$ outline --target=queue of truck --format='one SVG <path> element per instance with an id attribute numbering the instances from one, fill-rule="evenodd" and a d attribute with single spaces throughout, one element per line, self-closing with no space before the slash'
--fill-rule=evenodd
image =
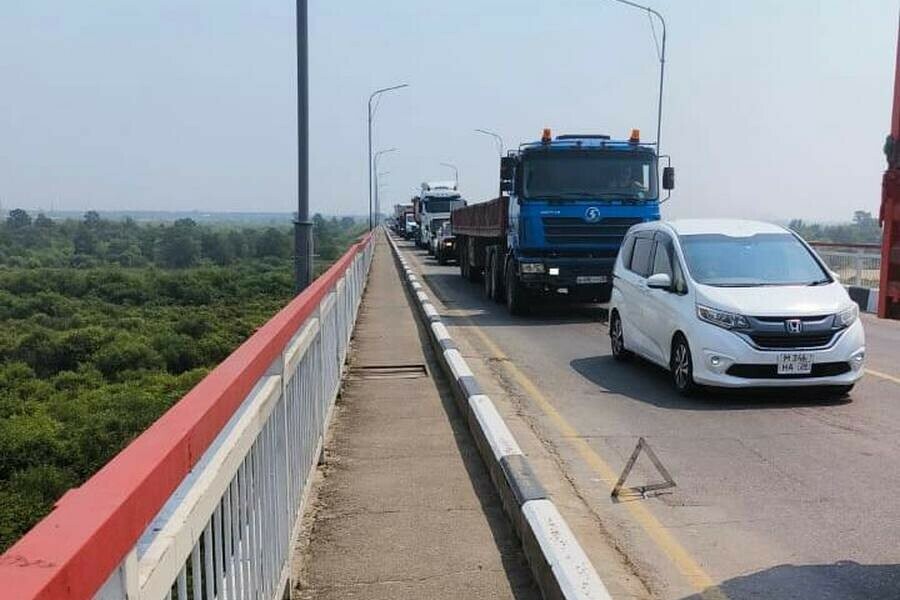
<path id="1" fill-rule="evenodd" d="M 616 140 L 604 135 L 562 135 L 554 138 L 546 128 L 539 141 L 523 144 L 500 159 L 500 196 L 468 206 L 454 184 L 424 184 L 411 206 L 395 210 L 395 230 L 434 255 L 439 265 L 456 259 L 462 278 L 482 283 L 486 297 L 505 304 L 512 315 L 524 314 L 550 297 L 608 304 L 610 348 L 618 361 L 636 355 L 669 369 L 676 390 L 687 395 L 701 386 L 720 387 L 819 386 L 836 395 L 846 395 L 864 372 L 865 338 L 858 308 L 833 272 L 798 234 L 778 225 L 738 220 L 660 221 L 660 189 L 668 193 L 675 187 L 672 166 L 660 167 L 655 144 L 642 143 L 637 129 L 626 139 Z M 411 234 L 406 225 L 409 212 L 416 225 Z"/>

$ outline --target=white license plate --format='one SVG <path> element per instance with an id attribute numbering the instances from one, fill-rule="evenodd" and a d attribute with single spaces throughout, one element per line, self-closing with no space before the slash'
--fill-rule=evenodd
<path id="1" fill-rule="evenodd" d="M 576 284 L 602 284 L 608 282 L 608 276 L 576 276 Z"/>
<path id="2" fill-rule="evenodd" d="M 813 362 L 813 354 L 809 353 L 781 353 L 778 358 L 777 373 L 781 375 L 806 374 L 811 373 Z"/>

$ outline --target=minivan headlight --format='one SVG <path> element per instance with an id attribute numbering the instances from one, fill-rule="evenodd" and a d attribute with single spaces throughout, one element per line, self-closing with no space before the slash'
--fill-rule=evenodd
<path id="1" fill-rule="evenodd" d="M 544 273 L 545 269 L 543 263 L 521 263 L 521 272 L 524 274 L 537 274 Z"/>
<path id="2" fill-rule="evenodd" d="M 836 314 L 834 318 L 834 327 L 843 328 L 850 326 L 856 321 L 859 315 L 859 309 L 858 305 L 854 303 L 853 305 Z"/>
<path id="3" fill-rule="evenodd" d="M 728 312 L 698 304 L 697 305 L 697 317 L 701 320 L 726 329 L 745 329 L 750 328 L 749 321 L 742 315 Z"/>

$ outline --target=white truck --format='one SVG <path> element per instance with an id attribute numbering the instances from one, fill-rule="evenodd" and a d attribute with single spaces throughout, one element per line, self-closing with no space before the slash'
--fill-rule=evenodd
<path id="1" fill-rule="evenodd" d="M 449 221 L 451 212 L 455 209 L 466 206 L 466 201 L 461 197 L 455 182 L 424 182 L 421 186 L 421 190 L 418 200 L 415 204 L 416 210 L 416 219 L 419 224 L 419 230 L 415 245 L 432 253 L 434 249 L 433 244 L 434 239 L 442 224 Z"/>

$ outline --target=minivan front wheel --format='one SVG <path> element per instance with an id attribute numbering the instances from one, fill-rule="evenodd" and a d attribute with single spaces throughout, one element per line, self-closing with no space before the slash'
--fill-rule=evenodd
<path id="1" fill-rule="evenodd" d="M 618 361 L 624 361 L 628 359 L 631 354 L 625 348 L 622 321 L 617 311 L 614 311 L 611 317 L 609 329 L 611 351 L 614 359 Z"/>
<path id="2" fill-rule="evenodd" d="M 678 335 L 673 342 L 670 369 L 674 385 L 679 394 L 687 396 L 696 391 L 697 387 L 693 378 L 693 368 L 690 348 L 687 341 L 683 335 Z"/>

